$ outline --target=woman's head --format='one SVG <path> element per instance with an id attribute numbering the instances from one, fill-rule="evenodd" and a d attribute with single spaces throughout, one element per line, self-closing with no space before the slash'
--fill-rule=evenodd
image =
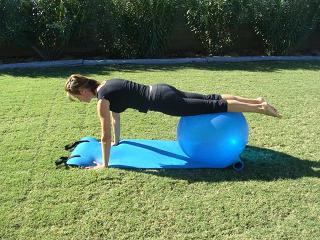
<path id="1" fill-rule="evenodd" d="M 96 94 L 97 87 L 101 84 L 99 82 L 93 79 L 90 79 L 86 77 L 79 74 L 72 74 L 67 80 L 65 84 L 65 90 L 69 99 L 74 101 L 76 99 L 75 98 L 81 101 L 86 102 L 90 102 L 90 101 Z"/>

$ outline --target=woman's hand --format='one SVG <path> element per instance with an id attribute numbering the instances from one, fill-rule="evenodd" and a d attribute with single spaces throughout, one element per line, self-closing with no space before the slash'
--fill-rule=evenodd
<path id="1" fill-rule="evenodd" d="M 119 140 L 118 142 L 112 141 L 111 144 L 111 146 L 115 146 L 119 145 Z"/>
<path id="2" fill-rule="evenodd" d="M 98 163 L 94 161 L 93 163 L 97 165 L 93 166 L 90 166 L 85 168 L 85 169 L 92 170 L 96 170 L 104 168 L 107 168 L 107 166 L 102 165 L 104 164 Z"/>
<path id="3" fill-rule="evenodd" d="M 108 168 L 108 166 L 106 166 L 103 164 L 99 163 L 95 161 L 93 163 L 97 165 L 93 166 L 90 166 L 85 168 L 85 169 L 92 170 L 96 170 L 104 168 Z M 120 143 L 118 141 L 117 143 L 112 141 L 111 144 L 111 146 L 116 146 Z"/>

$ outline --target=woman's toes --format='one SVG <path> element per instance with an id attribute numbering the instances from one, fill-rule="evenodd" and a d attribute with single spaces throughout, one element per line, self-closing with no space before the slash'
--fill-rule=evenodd
<path id="1" fill-rule="evenodd" d="M 269 103 L 263 102 L 262 105 L 262 109 L 264 114 L 271 116 L 280 118 L 281 117 L 280 115 L 275 108 L 268 104 Z"/>

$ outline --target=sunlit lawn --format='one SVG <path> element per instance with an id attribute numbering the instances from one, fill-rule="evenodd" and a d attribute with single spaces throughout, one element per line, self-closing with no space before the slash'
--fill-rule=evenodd
<path id="1" fill-rule="evenodd" d="M 320 153 L 319 149 L 320 143 L 320 62 L 279 62 L 267 63 L 254 63 L 210 64 L 133 66 L 129 65 L 28 70 L 13 70 L 0 73 L 0 107 L 1 111 L 0 140 L 0 239 L 318 239 L 320 235 Z M 227 93 L 249 97 L 263 96 L 280 111 L 283 116 L 281 120 L 256 114 L 245 114 L 250 127 L 249 145 L 243 154 L 245 169 L 240 173 L 232 169 L 172 170 L 139 170 L 109 169 L 96 171 L 56 169 L 53 160 L 67 154 L 62 147 L 85 136 L 100 137 L 99 121 L 95 112 L 95 102 L 87 104 L 69 102 L 63 91 L 65 79 L 72 73 L 79 73 L 101 80 L 117 77 L 136 81 L 144 84 L 169 83 L 183 90 L 204 93 Z M 145 114 L 129 109 L 121 115 L 121 138 L 174 139 L 178 118 L 152 112 Z"/>

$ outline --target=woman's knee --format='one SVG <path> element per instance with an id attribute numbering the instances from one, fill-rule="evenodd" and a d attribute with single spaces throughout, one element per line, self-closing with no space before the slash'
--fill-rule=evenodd
<path id="1" fill-rule="evenodd" d="M 227 100 L 237 100 L 237 97 L 229 94 L 223 94 L 221 95 L 222 99 Z"/>

